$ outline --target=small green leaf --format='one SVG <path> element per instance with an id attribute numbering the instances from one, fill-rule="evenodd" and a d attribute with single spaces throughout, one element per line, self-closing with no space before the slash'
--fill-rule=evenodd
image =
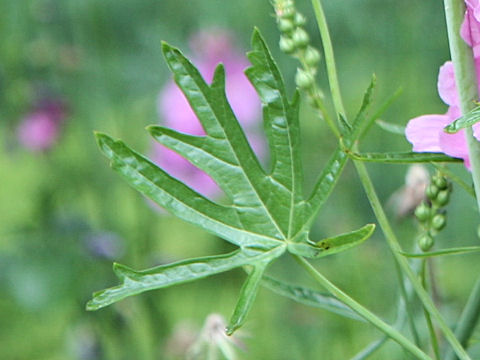
<path id="1" fill-rule="evenodd" d="M 341 130 L 341 135 L 344 136 L 345 136 L 350 133 L 353 129 L 349 122 L 348 121 L 342 114 L 338 114 L 338 117 L 339 127 Z"/>
<path id="2" fill-rule="evenodd" d="M 319 292 L 315 290 L 300 286 L 296 286 L 288 284 L 264 275 L 262 279 L 262 285 L 274 292 L 278 294 L 289 298 L 295 301 L 309 306 L 323 309 L 354 320 L 365 321 L 364 319 L 354 312 L 351 309 L 331 295 Z"/>
<path id="3" fill-rule="evenodd" d="M 355 231 L 324 239 L 313 244 L 305 243 L 288 243 L 288 251 L 294 254 L 310 258 L 319 258 L 338 253 L 346 250 L 362 243 L 370 237 L 375 229 L 375 224 L 368 224 L 363 227 Z"/>
<path id="4" fill-rule="evenodd" d="M 379 119 L 395 100 L 399 97 L 402 92 L 402 88 L 398 88 L 390 97 L 386 99 L 372 115 L 364 118 L 366 119 L 362 125 L 359 138 L 360 140 L 366 134 L 375 121 Z"/>
<path id="5" fill-rule="evenodd" d="M 393 163 L 398 164 L 409 163 L 432 162 L 462 162 L 463 160 L 458 158 L 454 158 L 441 153 L 432 153 L 402 152 L 380 153 L 360 153 L 354 152 L 348 149 L 345 149 L 346 154 L 352 159 L 357 160 L 371 162 Z"/>
<path id="6" fill-rule="evenodd" d="M 393 134 L 405 136 L 405 126 L 403 126 L 386 122 L 381 120 L 376 120 L 375 122 L 379 127 L 388 132 Z"/>
<path id="7" fill-rule="evenodd" d="M 422 253 L 412 253 L 400 252 L 403 256 L 413 258 L 424 258 L 440 256 L 451 255 L 466 254 L 474 252 L 480 251 L 480 246 L 473 246 L 469 247 L 464 247 L 444 249 L 439 250 L 435 251 L 431 251 Z"/>
<path id="8" fill-rule="evenodd" d="M 120 264 L 114 264 L 114 273 L 124 282 L 120 285 L 94 293 L 93 298 L 87 303 L 87 310 L 97 310 L 130 296 L 139 294 L 146 291 L 163 288 L 199 279 L 223 272 L 255 262 L 267 262 L 271 261 L 282 254 L 285 250 L 285 246 L 280 246 L 270 251 L 266 251 L 259 249 L 243 248 L 228 254 L 198 258 L 186 260 L 141 271 L 136 271 Z"/>
<path id="9" fill-rule="evenodd" d="M 372 103 L 374 90 L 376 86 L 376 78 L 375 74 L 373 74 L 371 80 L 371 81 L 367 89 L 364 94 L 361 106 L 353 122 L 354 126 L 358 127 L 362 125 L 368 125 L 363 123 L 362 119 L 366 119 L 367 117 L 365 116 Z"/>
<path id="10" fill-rule="evenodd" d="M 253 270 L 248 275 L 247 279 L 242 287 L 234 312 L 230 320 L 226 330 L 227 335 L 232 335 L 234 331 L 243 325 L 255 299 L 261 279 L 265 270 L 268 265 L 269 261 L 263 261 L 253 265 Z"/>
<path id="11" fill-rule="evenodd" d="M 445 127 L 444 126 L 444 131 L 451 134 L 459 131 L 462 129 L 469 127 L 476 124 L 476 123 L 480 122 L 480 106 L 477 106 L 471 110 L 466 114 L 457 119 L 453 122 Z"/>

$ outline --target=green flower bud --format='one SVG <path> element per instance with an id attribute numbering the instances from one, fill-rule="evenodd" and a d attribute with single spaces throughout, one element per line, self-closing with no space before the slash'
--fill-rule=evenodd
<path id="1" fill-rule="evenodd" d="M 296 46 L 294 42 L 291 38 L 285 36 L 281 36 L 280 38 L 279 45 L 280 48 L 284 53 L 289 54 L 294 53 L 296 49 Z"/>
<path id="2" fill-rule="evenodd" d="M 314 82 L 314 78 L 312 74 L 311 73 L 300 68 L 298 68 L 297 71 L 295 78 L 295 81 L 298 87 L 303 90 L 307 90 L 311 88 L 313 86 Z"/>
<path id="3" fill-rule="evenodd" d="M 308 46 L 306 50 L 304 55 L 305 57 L 305 62 L 307 65 L 312 67 L 317 65 L 321 57 L 319 51 L 314 48 L 310 46 Z"/>
<path id="4" fill-rule="evenodd" d="M 278 16 L 283 19 L 293 19 L 296 13 L 294 5 L 292 1 L 287 0 L 277 5 L 277 16 Z"/>
<path id="5" fill-rule="evenodd" d="M 282 19 L 282 18 L 278 20 L 278 24 L 277 24 L 280 31 L 286 33 L 292 31 L 295 27 L 294 23 L 289 19 Z"/>
<path id="6" fill-rule="evenodd" d="M 306 18 L 301 14 L 297 12 L 295 15 L 294 20 L 295 25 L 298 26 L 302 26 L 306 24 Z"/>
<path id="7" fill-rule="evenodd" d="M 427 233 L 420 237 L 419 241 L 418 239 L 418 244 L 421 250 L 425 252 L 430 250 L 434 244 L 434 238 L 429 234 Z"/>
<path id="8" fill-rule="evenodd" d="M 448 204 L 450 196 L 450 189 L 447 188 L 447 189 L 439 191 L 434 201 L 435 205 L 439 207 L 442 207 Z"/>
<path id="9" fill-rule="evenodd" d="M 433 183 L 441 190 L 443 190 L 447 188 L 448 187 L 448 183 L 447 179 L 439 174 L 432 177 L 432 179 Z"/>
<path id="10" fill-rule="evenodd" d="M 436 198 L 439 192 L 439 190 L 437 186 L 435 184 L 431 183 L 427 188 L 426 190 L 426 194 L 428 198 L 432 201 Z"/>
<path id="11" fill-rule="evenodd" d="M 442 230 L 445 227 L 446 223 L 446 218 L 444 214 L 436 214 L 432 219 L 432 220 L 431 224 L 432 228 L 438 231 Z"/>
<path id="12" fill-rule="evenodd" d="M 306 47 L 309 43 L 310 40 L 308 35 L 305 30 L 302 29 L 302 28 L 298 28 L 293 32 L 292 39 L 297 47 L 302 48 Z"/>
<path id="13" fill-rule="evenodd" d="M 420 222 L 425 222 L 429 219 L 431 214 L 431 210 L 429 206 L 425 203 L 423 201 L 415 210 L 415 215 Z"/>

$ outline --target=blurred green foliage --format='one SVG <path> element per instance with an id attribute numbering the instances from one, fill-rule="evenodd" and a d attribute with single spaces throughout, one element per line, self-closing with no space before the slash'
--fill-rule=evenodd
<path id="1" fill-rule="evenodd" d="M 99 129 L 121 138 L 140 151 L 147 152 L 150 140 L 143 127 L 159 121 L 156 111 L 156 96 L 169 77 L 159 49 L 162 38 L 188 52 L 188 38 L 200 30 L 212 26 L 231 29 L 241 46 L 247 49 L 253 25 L 261 28 L 292 89 L 296 63 L 278 50 L 278 34 L 269 1 L 252 0 L 234 1 L 123 0 L 0 0 L 0 147 L 0 359 L 178 359 L 183 347 L 173 341 L 190 328 L 199 329 L 208 314 L 216 312 L 228 317 L 244 277 L 243 271 L 233 271 L 194 283 L 138 296 L 92 314 L 83 309 L 92 292 L 116 283 L 110 264 L 115 260 L 139 269 L 178 259 L 227 252 L 227 244 L 153 209 L 143 198 L 121 181 L 108 167 L 96 147 L 92 132 Z M 384 99 L 401 86 L 404 93 L 385 115 L 384 120 L 401 125 L 420 114 L 446 111 L 435 90 L 438 67 L 449 58 L 442 2 L 407 0 L 353 0 L 325 2 L 347 109 L 352 114 L 360 105 L 361 95 L 374 71 L 378 79 L 378 100 Z M 246 350 L 239 357 L 247 359 L 347 359 L 380 334 L 369 326 L 298 304 L 261 289 L 245 331 Z M 393 320 L 397 289 L 393 263 L 379 231 L 364 246 L 318 262 L 320 269 L 351 295 L 388 320 Z M 33 153 L 22 148 L 16 140 L 16 129 L 41 94 L 57 95 L 68 104 L 68 115 L 57 143 L 49 152 Z M 313 237 L 330 236 L 374 220 L 352 168 L 348 168 L 314 228 Z M 450 321 L 455 320 L 480 267 L 475 255 L 444 258 L 435 261 L 441 307 Z M 336 144 L 327 129 L 305 104 L 302 111 L 303 150 L 309 185 Z M 440 237 L 439 248 L 477 244 L 473 200 L 456 188 L 449 210 L 449 225 Z M 402 185 L 406 166 L 368 165 L 384 203 Z M 408 142 L 374 127 L 363 150 L 410 150 Z M 293 261 L 283 260 L 268 271 L 291 282 L 311 284 Z M 417 231 L 414 221 L 409 218 L 394 223 L 406 249 L 411 249 Z M 308 19 L 307 28 L 314 44 L 321 46 L 308 1 L 297 1 L 297 6 Z M 373 359 L 401 359 L 405 356 L 397 345 L 387 344 Z M 93 241 L 103 239 L 110 252 L 99 252 Z M 460 164 L 451 168 L 467 180 L 469 175 Z M 327 89 L 325 73 L 320 71 L 320 83 Z"/>

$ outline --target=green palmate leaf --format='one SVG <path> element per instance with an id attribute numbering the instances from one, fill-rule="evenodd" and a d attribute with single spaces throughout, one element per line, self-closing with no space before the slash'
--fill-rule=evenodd
<path id="1" fill-rule="evenodd" d="M 313 220 L 335 185 L 348 158 L 339 146 L 321 174 L 309 199 L 303 199 L 303 175 L 299 153 L 300 143 L 298 118 L 299 96 L 296 92 L 292 100 L 288 99 L 282 77 L 271 55 L 259 33 L 255 30 L 252 40 L 253 50 L 247 55 L 252 65 L 246 73 L 260 97 L 263 107 L 264 128 L 269 142 L 272 168 L 268 172 L 263 168 L 252 150 L 227 100 L 225 92 L 225 72 L 222 64 L 217 67 L 211 84 L 207 84 L 198 71 L 180 51 L 165 43 L 162 47 L 165 58 L 177 84 L 184 94 L 201 123 L 205 132 L 204 136 L 192 136 L 159 126 L 151 126 L 147 129 L 157 141 L 176 152 L 212 177 L 230 200 L 230 205 L 221 205 L 199 194 L 120 141 L 101 133 L 96 134 L 99 147 L 110 160 L 113 168 L 134 188 L 178 217 L 222 238 L 239 247 L 239 251 L 226 255 L 188 260 L 143 271 L 135 271 L 121 265 L 115 265 L 115 271 L 122 281 L 121 285 L 96 293 L 87 306 L 90 310 L 101 308 L 131 295 L 201 278 L 237 267 L 248 265 L 253 268 L 244 285 L 229 326 L 230 333 L 242 325 L 253 302 L 264 270 L 270 262 L 280 256 L 294 243 L 316 248 L 318 245 L 308 245 L 308 234 Z M 352 244 L 332 242 L 332 250 L 325 250 L 327 254 L 345 249 Z M 353 130 L 345 136 L 345 143 L 352 143 L 358 131 Z"/>
<path id="2" fill-rule="evenodd" d="M 398 125 L 390 123 L 380 120 L 376 120 L 376 122 L 375 122 L 379 127 L 388 132 L 394 134 L 405 136 L 405 126 Z"/>
<path id="3" fill-rule="evenodd" d="M 435 251 L 431 251 L 422 253 L 411 253 L 399 252 L 404 256 L 412 258 L 423 258 L 440 256 L 466 254 L 480 251 L 480 246 L 473 246 L 469 247 L 464 247 L 444 249 L 439 250 Z"/>
<path id="4" fill-rule="evenodd" d="M 365 320 L 354 312 L 348 307 L 334 297 L 329 294 L 319 292 L 315 290 L 300 286 L 291 285 L 272 278 L 268 276 L 264 275 L 262 279 L 262 285 L 267 288 L 276 293 L 308 306 L 320 308 L 354 320 L 365 321 Z"/>
<path id="5" fill-rule="evenodd" d="M 447 133 L 455 133 L 465 128 L 470 127 L 474 125 L 480 121 L 480 106 L 477 106 L 464 115 L 457 119 L 453 122 L 445 127 L 444 130 Z"/>
<path id="6" fill-rule="evenodd" d="M 333 237 L 324 239 L 315 243 L 307 243 L 303 242 L 299 243 L 292 243 L 288 244 L 288 249 L 291 253 L 309 258 L 319 258 L 338 253 L 360 244 L 369 238 L 372 234 L 375 228 L 375 224 L 368 224 L 358 230 L 343 234 Z"/>

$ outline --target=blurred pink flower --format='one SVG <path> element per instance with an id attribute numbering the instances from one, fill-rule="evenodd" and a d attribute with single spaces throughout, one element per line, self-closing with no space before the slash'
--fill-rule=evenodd
<path id="1" fill-rule="evenodd" d="M 36 152 L 45 151 L 51 148 L 59 136 L 60 127 L 66 115 L 66 108 L 64 103 L 59 100 L 45 99 L 39 102 L 35 107 L 35 109 L 24 118 L 17 129 L 17 137 L 20 144 L 30 150 Z"/>
<path id="2" fill-rule="evenodd" d="M 226 94 L 234 112 L 245 131 L 254 151 L 262 158 L 265 153 L 265 146 L 263 138 L 258 132 L 261 108 L 259 99 L 254 89 L 243 72 L 249 65 L 247 59 L 235 45 L 231 35 L 223 30 L 215 29 L 201 32 L 193 37 L 190 43 L 193 55 L 191 59 L 207 82 L 211 82 L 215 68 L 220 62 L 224 64 L 226 75 Z M 204 131 L 201 124 L 192 110 L 185 97 L 174 82 L 170 80 L 159 94 L 158 103 L 158 112 L 163 124 L 178 131 L 194 135 L 203 135 Z M 176 153 L 155 142 L 152 152 L 152 160 L 172 175 L 206 196 L 218 196 L 221 190 L 209 176 Z"/>
<path id="3" fill-rule="evenodd" d="M 439 114 L 423 115 L 410 120 L 407 125 L 406 130 L 406 136 L 408 141 L 413 144 L 413 151 L 418 152 L 442 152 L 453 157 L 462 158 L 466 167 L 470 169 L 470 161 L 468 153 L 468 149 L 464 129 L 455 134 L 448 134 L 443 131 L 443 128 L 461 116 L 459 100 L 455 80 L 454 68 L 452 61 L 448 61 L 440 67 L 438 81 L 438 90 L 440 98 L 449 106 L 448 111 L 444 114 Z M 461 28 L 461 35 L 464 40 L 473 50 L 477 77 L 480 83 L 480 0 L 466 0 L 467 9 L 465 15 Z M 480 124 L 473 125 L 474 136 L 480 140 Z"/>

